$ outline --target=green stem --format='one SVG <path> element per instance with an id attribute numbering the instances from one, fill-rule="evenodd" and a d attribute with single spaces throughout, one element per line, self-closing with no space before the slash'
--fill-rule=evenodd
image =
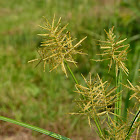
<path id="1" fill-rule="evenodd" d="M 122 78 L 122 72 L 120 68 L 118 75 L 118 77 L 116 77 L 116 87 L 118 87 L 117 90 L 116 95 L 117 93 L 117 102 L 115 104 L 115 112 L 116 116 L 115 114 L 114 119 L 116 123 L 116 126 L 120 120 L 119 120 L 117 116 L 121 116 L 121 112 L 122 100 L 122 94 L 120 93 L 122 89 L 122 84 L 121 86 Z"/>
<path id="2" fill-rule="evenodd" d="M 64 61 L 70 73 L 74 80 L 77 85 L 78 83 L 78 82 L 74 74 L 69 66 L 66 61 L 65 59 Z M 81 95 L 84 100 L 85 98 L 85 96 Z"/>
<path id="3" fill-rule="evenodd" d="M 119 94 L 118 95 L 118 115 L 121 116 L 121 112 L 122 100 L 122 93 L 121 93 Z M 122 83 L 121 85 L 122 81 L 122 70 L 120 69 L 119 77 L 118 82 L 119 87 L 118 92 L 118 93 L 122 91 Z"/>
<path id="4" fill-rule="evenodd" d="M 100 137 L 104 139 L 102 130 L 98 119 L 96 115 L 93 115 L 93 119 L 94 119 L 96 125 L 99 132 Z"/>
<path id="5" fill-rule="evenodd" d="M 55 138 L 59 140 L 71 140 L 71 139 L 60 135 L 52 132 L 50 131 L 48 131 L 44 129 L 31 125 L 24 123 L 11 119 L 1 116 L 0 115 L 0 120 L 8 122 L 19 125 L 26 128 L 36 131 L 49 136 Z"/>
<path id="6" fill-rule="evenodd" d="M 75 76 L 74 75 L 74 74 L 65 60 L 64 61 L 70 73 L 74 80 L 77 85 L 78 83 L 78 82 Z"/>
<path id="7" fill-rule="evenodd" d="M 123 117 L 123 121 L 127 122 L 127 109 L 129 108 L 130 100 L 129 101 L 130 95 L 132 91 L 129 91 L 127 94 L 127 96 L 125 100 L 124 111 Z"/>

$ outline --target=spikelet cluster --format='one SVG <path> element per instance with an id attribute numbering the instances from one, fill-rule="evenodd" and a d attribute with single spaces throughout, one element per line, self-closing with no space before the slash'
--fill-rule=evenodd
<path id="1" fill-rule="evenodd" d="M 45 26 L 39 26 L 47 32 L 43 34 L 37 34 L 44 38 L 44 40 L 45 41 L 41 42 L 41 46 L 39 46 L 37 50 L 40 57 L 41 58 L 34 59 L 27 62 L 31 63 L 30 62 L 38 61 L 38 63 L 37 65 L 41 63 L 39 62 L 43 62 L 44 64 L 44 70 L 45 72 L 45 67 L 47 63 L 48 63 L 50 67 L 50 71 L 54 70 L 55 69 L 60 65 L 61 65 L 62 70 L 66 75 L 67 77 L 67 73 L 65 67 L 65 62 L 70 62 L 75 64 L 76 66 L 76 61 L 74 60 L 72 56 L 76 54 L 85 54 L 80 51 L 82 50 L 77 50 L 77 48 L 86 37 L 79 41 L 77 44 L 73 45 L 73 41 L 76 40 L 71 38 L 70 32 L 66 31 L 65 30 L 68 24 L 67 24 L 61 28 L 60 26 L 61 22 L 61 18 L 60 17 L 57 23 L 55 23 L 55 14 L 51 24 L 49 22 L 45 17 Z"/>
<path id="2" fill-rule="evenodd" d="M 98 74 L 97 75 L 92 81 L 91 76 L 91 74 L 89 74 L 89 80 L 85 80 L 87 79 L 82 75 L 83 78 L 86 84 L 86 86 L 81 86 L 83 85 L 76 84 L 77 93 L 81 94 L 84 98 L 80 98 L 80 99 L 75 101 L 79 107 L 80 109 L 81 110 L 77 113 L 70 113 L 73 114 L 77 114 L 86 115 L 88 117 L 89 125 L 91 126 L 90 122 L 90 118 L 94 119 L 93 115 L 94 116 L 100 117 L 101 116 L 105 116 L 104 119 L 110 115 L 108 114 L 113 114 L 114 116 L 113 109 L 114 111 L 113 105 L 116 101 L 116 96 L 118 96 L 112 93 L 118 88 L 115 87 L 109 90 L 108 89 L 110 85 L 107 81 L 103 82 L 101 78 L 100 78 Z"/>
<path id="3" fill-rule="evenodd" d="M 119 69 L 122 69 L 125 74 L 128 75 L 129 73 L 129 72 L 124 62 L 127 60 L 127 53 L 128 53 L 127 51 L 129 47 L 129 44 L 125 45 L 122 43 L 128 38 L 126 38 L 122 40 L 117 40 L 116 38 L 116 34 L 115 36 L 113 32 L 114 28 L 114 25 L 111 29 L 110 28 L 108 33 L 105 29 L 105 31 L 107 35 L 107 39 L 108 40 L 104 41 L 99 40 L 99 41 L 100 48 L 104 51 L 103 52 L 102 54 L 98 54 L 96 55 L 100 55 L 105 58 L 100 60 L 96 60 L 94 61 L 99 61 L 110 60 L 109 68 L 109 72 L 111 68 L 113 63 L 115 64 L 116 74 L 117 77 Z"/>
<path id="4" fill-rule="evenodd" d="M 127 80 L 129 84 L 129 86 L 127 85 L 123 85 L 134 92 L 129 99 L 136 98 L 140 104 L 140 86 L 139 85 L 133 86 L 133 85 L 127 78 Z"/>
<path id="5" fill-rule="evenodd" d="M 111 139 L 116 140 L 125 140 L 126 136 L 127 136 L 128 126 L 125 122 L 119 123 L 116 124 L 114 121 L 114 119 L 113 121 L 111 117 L 109 118 L 110 122 L 106 124 L 108 125 L 108 127 L 107 131 L 108 135 L 106 135 L 106 140 L 113 140 Z"/>

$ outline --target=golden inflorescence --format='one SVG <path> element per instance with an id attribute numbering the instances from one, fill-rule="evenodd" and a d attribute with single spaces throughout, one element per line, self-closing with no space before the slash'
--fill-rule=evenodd
<path id="1" fill-rule="evenodd" d="M 76 54 L 84 54 L 81 50 L 77 50 L 77 48 L 81 43 L 82 41 L 86 39 L 86 37 L 79 41 L 77 44 L 73 45 L 73 41 L 76 40 L 71 38 L 70 32 L 66 31 L 67 32 L 63 33 L 66 28 L 68 24 L 67 24 L 61 28 L 60 27 L 61 19 L 60 17 L 56 25 L 55 24 L 55 14 L 54 17 L 52 21 L 52 24 L 50 24 L 48 20 L 44 17 L 46 22 L 45 21 L 45 26 L 39 26 L 46 31 L 48 32 L 43 34 L 37 34 L 39 35 L 43 37 L 44 37 L 45 41 L 41 42 L 42 43 L 41 45 L 37 50 L 40 57 L 41 58 L 34 59 L 27 62 L 31 63 L 29 62 L 39 61 L 37 65 L 41 63 L 39 62 L 43 62 L 44 64 L 44 72 L 45 70 L 46 63 L 48 63 L 50 67 L 50 71 L 54 70 L 55 69 L 60 65 L 61 65 L 62 70 L 66 75 L 67 77 L 67 73 L 65 67 L 65 62 L 70 62 L 75 64 L 76 66 L 76 61 L 74 60 L 72 56 Z"/>
<path id="2" fill-rule="evenodd" d="M 98 74 L 97 75 L 92 81 L 91 74 L 90 72 L 89 82 L 82 74 L 82 76 L 87 86 L 83 86 L 79 84 L 76 84 L 76 88 L 77 90 L 76 92 L 82 95 L 82 99 L 81 97 L 80 99 L 75 101 L 79 107 L 80 108 L 80 112 L 76 113 L 69 113 L 72 114 L 86 115 L 87 116 L 89 121 L 89 126 L 90 124 L 90 118 L 93 118 L 94 114 L 95 115 L 99 117 L 99 116 L 106 115 L 106 117 L 109 117 L 109 113 L 110 114 L 116 115 L 113 113 L 114 107 L 113 109 L 113 104 L 117 101 L 116 94 L 113 94 L 113 93 L 117 88 L 115 87 L 109 90 L 108 89 L 110 85 L 111 84 L 106 81 L 104 83 L 101 78 L 100 78 Z"/>
<path id="3" fill-rule="evenodd" d="M 114 28 L 114 25 L 111 29 L 110 28 L 108 33 L 105 29 L 105 31 L 107 35 L 107 39 L 108 40 L 104 41 L 99 40 L 100 44 L 99 44 L 101 49 L 103 49 L 103 53 L 102 54 L 98 54 L 96 55 L 101 55 L 101 56 L 106 58 L 100 60 L 96 60 L 94 61 L 99 61 L 110 60 L 109 68 L 109 72 L 111 68 L 113 63 L 115 63 L 116 74 L 116 78 L 117 77 L 119 69 L 122 69 L 127 76 L 129 73 L 129 72 L 125 65 L 124 61 L 128 60 L 127 59 L 127 57 L 126 57 L 128 52 L 127 51 L 129 47 L 129 44 L 126 45 L 122 44 L 127 38 L 126 38 L 122 40 L 117 40 L 116 38 L 116 34 L 115 36 L 113 32 Z"/>

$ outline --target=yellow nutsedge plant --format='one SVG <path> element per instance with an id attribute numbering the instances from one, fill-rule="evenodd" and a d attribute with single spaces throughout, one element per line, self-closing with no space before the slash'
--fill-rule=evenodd
<path id="1" fill-rule="evenodd" d="M 110 89 L 110 84 L 106 81 L 103 82 L 98 73 L 93 80 L 90 72 L 88 81 L 82 74 L 82 76 L 86 84 L 86 87 L 79 84 L 74 74 L 66 62 L 73 62 L 76 66 L 76 61 L 72 58 L 73 54 L 85 54 L 80 51 L 82 50 L 77 50 L 77 48 L 86 37 L 79 41 L 77 44 L 73 45 L 73 41 L 76 40 L 72 38 L 69 32 L 65 31 L 67 24 L 60 29 L 60 25 L 61 17 L 55 25 L 55 15 L 51 24 L 49 22 L 45 17 L 46 23 L 45 27 L 39 26 L 48 32 L 43 34 L 38 34 L 43 37 L 44 37 L 45 41 L 43 41 L 41 45 L 38 49 L 39 56 L 41 57 L 30 61 L 29 62 L 39 61 L 37 65 L 41 62 L 45 63 L 44 64 L 44 71 L 47 62 L 50 66 L 50 71 L 55 70 L 60 64 L 62 69 L 66 76 L 67 76 L 65 65 L 65 63 L 76 84 L 75 86 L 77 90 L 76 93 L 80 94 L 80 99 L 75 101 L 79 108 L 79 112 L 71 113 L 67 113 L 73 115 L 83 115 L 87 116 L 89 125 L 91 128 L 92 126 L 91 120 L 93 120 L 96 126 L 96 131 L 101 139 L 106 140 L 113 140 L 120 139 L 118 140 L 126 139 L 130 139 L 133 132 L 134 128 L 140 128 L 137 122 L 139 113 L 139 111 L 136 115 L 133 121 L 130 125 L 125 122 L 123 122 L 121 114 L 122 98 L 122 90 L 121 86 L 122 76 L 121 72 L 122 70 L 126 75 L 130 74 L 125 64 L 126 59 L 127 61 L 127 56 L 129 44 L 125 45 L 123 44 L 126 39 L 120 40 L 116 39 L 116 34 L 115 36 L 113 32 L 114 28 L 113 26 L 108 33 L 105 29 L 107 36 L 107 40 L 103 41 L 99 40 L 101 49 L 103 50 L 103 53 L 97 55 L 99 55 L 106 58 L 101 59 L 103 60 L 95 60 L 98 61 L 110 60 L 109 67 L 109 71 L 111 70 L 113 63 L 115 64 L 116 86 Z M 131 89 L 136 90 L 133 86 Z M 104 129 L 105 126 L 107 126 L 105 130 Z M 115 103 L 115 108 L 114 106 Z"/>
<path id="2" fill-rule="evenodd" d="M 72 56 L 76 54 L 86 54 L 81 51 L 82 50 L 77 50 L 77 48 L 81 43 L 82 41 L 86 39 L 86 37 L 79 41 L 77 44 L 73 45 L 73 41 L 76 40 L 71 38 L 70 32 L 66 31 L 65 31 L 68 24 L 67 24 L 61 28 L 60 26 L 61 22 L 61 16 L 59 19 L 57 23 L 55 23 L 55 14 L 51 24 L 44 16 L 46 23 L 45 21 L 45 26 L 39 26 L 46 32 L 43 34 L 38 34 L 38 35 L 43 37 L 45 41 L 41 42 L 41 46 L 39 46 L 37 50 L 40 57 L 40 58 L 35 59 L 28 61 L 28 63 L 36 61 L 39 61 L 37 65 L 41 62 L 45 63 L 44 64 L 44 72 L 45 70 L 46 63 L 48 63 L 50 67 L 50 71 L 54 70 L 55 69 L 60 65 L 61 65 L 62 70 L 66 75 L 67 76 L 66 68 L 65 67 L 65 63 L 68 62 L 74 63 L 76 65 L 77 62 L 74 60 Z"/>
<path id="3" fill-rule="evenodd" d="M 28 61 L 28 63 L 33 62 L 38 62 L 36 66 L 43 62 L 44 66 L 44 72 L 47 63 L 50 67 L 50 71 L 57 69 L 60 65 L 62 70 L 68 78 L 67 72 L 65 67 L 65 65 L 73 78 L 75 82 L 76 92 L 80 95 L 79 99 L 75 101 L 79 108 L 79 112 L 73 113 L 68 113 L 72 115 L 78 114 L 79 115 L 83 115 L 87 116 L 90 127 L 95 126 L 91 124 L 93 119 L 96 127 L 95 130 L 99 136 L 103 140 L 131 140 L 133 132 L 137 129 L 136 139 L 138 140 L 138 136 L 140 127 L 140 106 L 131 123 L 123 122 L 121 113 L 122 101 L 122 70 L 126 75 L 130 74 L 125 64 L 126 59 L 127 61 L 127 56 L 129 45 L 125 45 L 123 44 L 126 39 L 121 40 L 117 39 L 113 32 L 114 28 L 113 26 L 108 32 L 105 30 L 107 37 L 106 41 L 99 40 L 101 49 L 103 51 L 100 55 L 105 58 L 101 60 L 95 60 L 100 61 L 109 60 L 109 72 L 111 69 L 113 64 L 115 64 L 116 86 L 110 89 L 110 83 L 107 81 L 103 81 L 98 74 L 92 79 L 91 73 L 89 73 L 89 81 L 82 75 L 83 78 L 87 86 L 80 85 L 67 63 L 68 62 L 74 63 L 76 65 L 77 62 L 74 60 L 73 55 L 80 54 L 86 54 L 76 48 L 84 41 L 86 37 L 80 40 L 78 43 L 74 44 L 74 39 L 72 39 L 70 32 L 66 31 L 67 24 L 62 27 L 60 26 L 61 22 L 61 17 L 58 21 L 57 24 L 54 16 L 51 24 L 45 17 L 45 26 L 39 26 L 46 32 L 39 35 L 45 39 L 41 42 L 41 46 L 37 47 L 37 51 L 40 57 L 35 59 Z M 71 139 L 49 131 L 33 126 L 4 117 L 0 115 L 0 120 L 7 121 L 39 132 L 60 140 L 71 140 Z M 129 86 L 125 85 L 128 89 L 135 91 L 133 95 L 131 95 L 130 99 L 134 97 L 140 102 L 139 94 L 140 90 L 140 86 L 133 86 L 128 79 Z"/>

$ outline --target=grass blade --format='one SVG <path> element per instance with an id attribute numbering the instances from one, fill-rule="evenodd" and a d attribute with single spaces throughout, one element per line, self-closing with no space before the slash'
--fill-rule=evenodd
<path id="1" fill-rule="evenodd" d="M 71 140 L 71 139 L 60 135 L 52 132 L 50 131 L 48 131 L 44 129 L 31 125 L 17 121 L 12 119 L 1 116 L 0 115 L 0 120 L 8 122 L 19 125 L 26 128 L 36 131 L 49 136 L 55 138 L 59 140 Z"/>

